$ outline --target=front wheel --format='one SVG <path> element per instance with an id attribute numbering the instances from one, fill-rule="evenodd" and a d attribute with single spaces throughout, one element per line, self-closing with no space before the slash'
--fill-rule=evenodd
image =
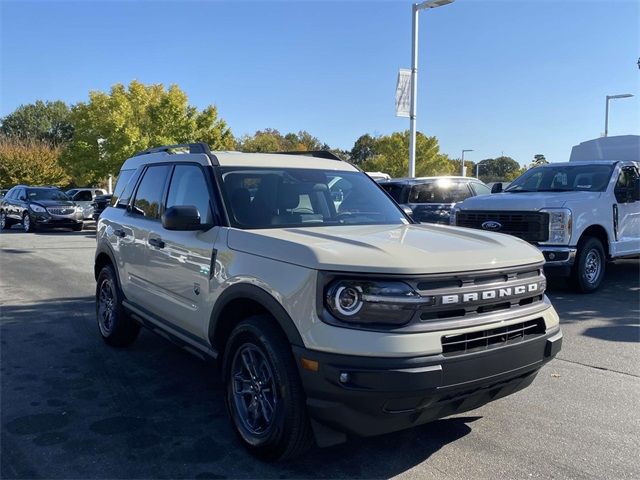
<path id="1" fill-rule="evenodd" d="M 578 247 L 576 258 L 573 268 L 571 281 L 575 289 L 582 293 L 592 293 L 598 289 L 604 276 L 606 263 L 606 256 L 602 243 L 598 238 L 592 237 L 587 237 Z"/>
<path id="2" fill-rule="evenodd" d="M 26 211 L 23 215 L 22 220 L 22 224 L 24 232 L 29 233 L 34 232 L 35 230 L 35 224 L 32 220 L 30 216 Z"/>
<path id="3" fill-rule="evenodd" d="M 312 437 L 303 390 L 291 351 L 291 346 L 284 335 L 273 323 L 273 319 L 268 316 L 255 316 L 243 321 L 232 331 L 224 354 L 223 371 L 225 382 L 227 407 L 234 427 L 244 446 L 253 454 L 265 460 L 281 460 L 294 457 L 302 453 L 312 445 Z"/>

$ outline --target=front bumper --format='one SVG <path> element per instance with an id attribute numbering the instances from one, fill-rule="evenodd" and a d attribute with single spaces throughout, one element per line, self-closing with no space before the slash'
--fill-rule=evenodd
<path id="1" fill-rule="evenodd" d="M 307 398 L 307 405 L 318 444 L 326 446 L 344 441 L 346 435 L 371 436 L 409 428 L 433 420 L 477 408 L 491 401 L 518 391 L 532 382 L 541 366 L 553 358 L 561 348 L 562 334 L 557 325 L 538 337 L 515 344 L 482 351 L 451 356 L 437 355 L 413 358 L 388 358 L 351 356 L 325 353 L 294 346 L 294 352 Z M 318 362 L 318 371 L 302 368 L 302 358 Z"/>
<path id="2" fill-rule="evenodd" d="M 57 215 L 49 213 L 31 213 L 32 221 L 39 227 L 62 228 L 71 228 L 83 224 L 83 216 L 81 211 L 70 215 Z"/>
<path id="3" fill-rule="evenodd" d="M 566 276 L 570 275 L 573 264 L 574 264 L 577 251 L 577 248 L 573 247 L 557 246 L 537 246 L 543 254 L 545 259 L 544 269 L 546 274 L 549 276 Z"/>

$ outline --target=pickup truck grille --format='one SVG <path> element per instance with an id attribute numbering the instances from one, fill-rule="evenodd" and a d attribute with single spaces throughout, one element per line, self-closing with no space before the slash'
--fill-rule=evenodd
<path id="1" fill-rule="evenodd" d="M 480 351 L 506 346 L 540 336 L 545 334 L 545 325 L 542 318 L 537 319 L 502 327 L 462 334 L 443 336 L 441 341 L 443 354 L 445 356 L 451 356 Z"/>
<path id="2" fill-rule="evenodd" d="M 482 224 L 489 221 L 498 222 L 502 227 L 493 231 L 510 234 L 529 242 L 543 242 L 548 240 L 548 231 L 549 221 L 548 214 L 539 212 L 522 212 L 514 211 L 510 212 L 502 211 L 466 211 L 462 210 L 457 212 L 456 224 L 459 226 L 478 229 L 483 229 Z"/>

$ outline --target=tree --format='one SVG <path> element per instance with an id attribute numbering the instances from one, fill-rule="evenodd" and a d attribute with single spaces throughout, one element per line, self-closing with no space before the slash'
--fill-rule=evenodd
<path id="1" fill-rule="evenodd" d="M 510 157 L 505 156 L 501 156 L 494 159 L 486 159 L 481 161 L 480 173 L 480 177 L 484 182 L 505 181 L 509 181 L 514 179 L 522 173 L 522 169 L 519 163 Z"/>
<path id="2" fill-rule="evenodd" d="M 121 84 L 114 85 L 108 93 L 97 91 L 90 92 L 88 102 L 75 105 L 71 113 L 71 120 L 75 128 L 73 138 L 63 154 L 61 163 L 69 169 L 76 184 L 89 184 L 103 181 L 107 176 L 118 172 L 124 160 L 137 152 L 154 146 L 201 141 L 208 143 L 212 149 L 230 150 L 234 148 L 234 138 L 227 124 L 219 118 L 215 106 L 208 106 L 200 112 L 196 107 L 189 105 L 187 96 L 177 85 L 172 85 L 167 89 L 161 84 L 146 85 L 133 80 L 127 87 Z"/>
<path id="3" fill-rule="evenodd" d="M 62 145 L 72 140 L 73 128 L 69 118 L 71 109 L 62 101 L 43 102 L 39 100 L 32 104 L 22 105 L 2 119 L 2 124 L 0 128 L 0 135 L 25 141 L 31 141 L 45 142 L 55 146 Z"/>
<path id="4" fill-rule="evenodd" d="M 409 130 L 402 132 L 395 132 L 386 136 L 376 137 L 372 155 L 359 166 L 365 171 L 379 171 L 387 173 L 393 177 L 400 177 L 408 175 L 408 168 Z M 451 174 L 452 170 L 450 159 L 445 155 L 440 153 L 436 137 L 428 137 L 418 131 L 416 139 L 416 176 L 443 175 Z"/>
<path id="5" fill-rule="evenodd" d="M 544 165 L 549 163 L 543 154 L 536 154 L 535 156 L 534 154 L 534 159 L 531 166 L 537 166 Z"/>
<path id="6" fill-rule="evenodd" d="M 268 129 L 256 131 L 254 135 L 244 135 L 236 144 L 237 149 L 244 152 L 267 152 L 290 151 L 307 151 L 330 150 L 329 146 L 322 143 L 308 132 L 303 130 L 297 133 L 288 133 L 284 136 L 276 129 L 266 128 Z"/>
<path id="7" fill-rule="evenodd" d="M 375 155 L 375 151 L 376 139 L 368 134 L 364 134 L 357 139 L 350 153 L 350 158 L 352 163 L 359 165 Z"/>
<path id="8" fill-rule="evenodd" d="M 60 156 L 61 148 L 42 141 L 30 140 L 21 140 L 17 138 L 0 138 L 0 186 L 7 187 L 22 183 L 32 185 L 51 185 L 64 186 L 68 185 L 69 179 L 65 171 L 58 162 Z"/>

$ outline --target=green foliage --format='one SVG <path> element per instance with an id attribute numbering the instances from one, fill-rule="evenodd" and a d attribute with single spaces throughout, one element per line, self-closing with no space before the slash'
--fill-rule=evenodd
<path id="1" fill-rule="evenodd" d="M 2 124 L 0 128 L 0 136 L 14 138 L 24 141 L 31 140 L 48 143 L 55 146 L 64 144 L 72 140 L 73 128 L 69 118 L 71 109 L 63 102 L 59 101 L 44 102 L 39 100 L 32 104 L 22 105 L 2 119 Z"/>
<path id="2" fill-rule="evenodd" d="M 71 120 L 75 128 L 73 138 L 62 156 L 62 161 L 78 184 L 92 184 L 105 178 L 110 174 L 117 174 L 124 160 L 137 152 L 154 146 L 201 141 L 208 143 L 212 149 L 228 150 L 234 148 L 234 139 L 230 129 L 223 120 L 218 118 L 215 106 L 210 106 L 201 111 L 189 105 L 187 96 L 177 85 L 172 85 L 167 89 L 161 84 L 146 85 L 134 80 L 127 87 L 121 84 L 114 85 L 108 93 L 93 91 L 89 93 L 89 102 L 76 104 L 71 111 Z"/>
<path id="3" fill-rule="evenodd" d="M 521 174 L 523 170 L 519 163 L 510 157 L 505 156 L 501 156 L 494 159 L 485 159 L 480 162 L 480 179 L 485 182 L 510 181 L 516 178 Z"/>
<path id="4" fill-rule="evenodd" d="M 352 164 L 359 165 L 368 160 L 375 155 L 375 151 L 376 139 L 368 134 L 364 134 L 357 139 L 350 153 L 350 157 Z"/>
<path id="5" fill-rule="evenodd" d="M 51 185 L 64 186 L 68 185 L 69 179 L 64 170 L 58 162 L 60 156 L 61 148 L 42 141 L 28 140 L 20 140 L 16 138 L 6 138 L 0 138 L 0 187 L 5 188 L 22 183 L 32 185 Z"/>
<path id="6" fill-rule="evenodd" d="M 393 177 L 402 177 L 408 175 L 409 151 L 409 130 L 402 132 L 395 132 L 389 135 L 372 138 L 375 142 L 370 146 L 371 152 L 367 159 L 361 162 L 360 167 L 366 171 L 379 171 L 387 173 Z M 448 156 L 440 153 L 437 139 L 418 133 L 416 139 L 416 176 L 448 175 L 452 173 L 452 165 Z"/>
<path id="7" fill-rule="evenodd" d="M 237 149 L 244 152 L 263 152 L 296 151 L 306 151 L 329 150 L 328 145 L 322 143 L 315 137 L 305 131 L 301 131 L 297 133 L 288 133 L 284 136 L 276 129 L 268 128 L 264 130 L 256 131 L 254 135 L 243 135 L 236 144 Z"/>
<path id="8" fill-rule="evenodd" d="M 546 157 L 542 154 L 536 154 L 532 163 L 531 166 L 532 167 L 548 164 L 549 163 L 546 159 Z"/>

